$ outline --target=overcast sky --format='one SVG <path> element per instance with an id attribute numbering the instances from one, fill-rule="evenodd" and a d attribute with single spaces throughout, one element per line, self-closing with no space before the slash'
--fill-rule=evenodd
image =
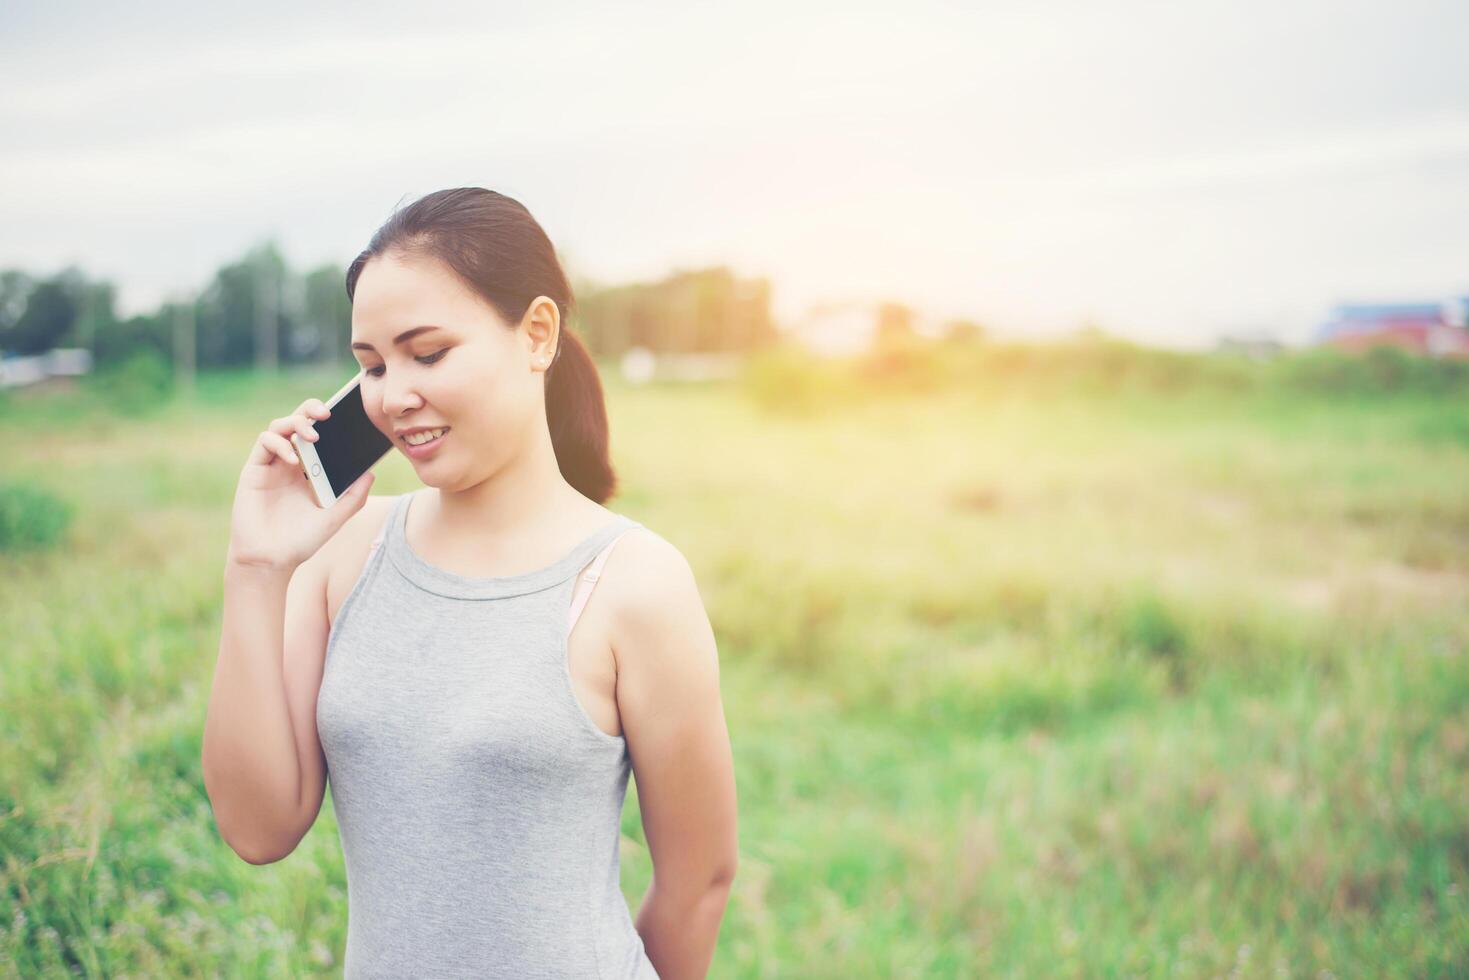
<path id="1" fill-rule="evenodd" d="M 971 316 L 1006 332 L 1055 333 L 1089 323 L 1154 344 L 1202 347 L 1220 333 L 1273 332 L 1299 339 L 1337 301 L 1435 300 L 1469 293 L 1469 10 L 1464 2 L 1294 2 L 1275 0 L 842 4 L 823 10 L 805 3 L 528 5 L 355 2 L 349 6 L 256 3 L 223 19 L 207 4 L 8 3 L 0 11 L 0 264 L 44 274 L 73 262 L 118 284 L 124 313 L 151 307 L 174 291 L 201 288 L 215 268 L 272 235 L 295 267 L 350 260 L 397 203 L 445 186 L 484 185 L 521 200 L 545 226 L 574 275 L 615 282 L 718 261 L 773 280 L 777 314 L 793 320 L 815 301 L 894 297 L 937 317 Z"/>

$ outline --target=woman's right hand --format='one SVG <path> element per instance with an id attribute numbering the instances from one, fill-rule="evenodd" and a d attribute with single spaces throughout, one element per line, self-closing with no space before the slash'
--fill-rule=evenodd
<path id="1" fill-rule="evenodd" d="M 374 477 L 370 470 L 351 485 L 329 508 L 320 508 L 288 436 L 294 433 L 311 442 L 319 438 L 313 422 L 330 416 L 330 412 L 319 399 L 307 399 L 293 414 L 273 420 L 256 440 L 240 476 L 232 509 L 228 560 L 234 563 L 292 571 L 316 553 L 365 502 Z"/>

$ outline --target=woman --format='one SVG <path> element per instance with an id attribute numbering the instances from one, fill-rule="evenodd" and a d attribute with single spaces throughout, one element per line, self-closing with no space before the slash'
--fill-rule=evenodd
<path id="1" fill-rule="evenodd" d="M 565 325 L 572 294 L 546 233 L 519 202 L 483 188 L 460 188 L 433 193 L 394 213 L 346 273 L 363 402 L 370 419 L 411 461 L 425 488 L 397 497 L 368 497 L 369 473 L 327 509 L 318 508 L 294 461 L 289 434 L 316 439 L 312 423 L 330 413 L 313 398 L 260 434 L 243 469 L 233 507 L 221 642 L 204 734 L 203 773 L 221 835 L 246 862 L 268 864 L 288 855 L 315 821 L 329 775 L 348 877 L 346 976 L 699 977 L 709 966 L 736 865 L 736 797 L 714 638 L 689 565 L 672 544 L 604 505 L 614 488 L 602 391 L 594 363 Z M 655 874 L 633 923 L 618 884 L 618 824 L 631 769 Z"/>

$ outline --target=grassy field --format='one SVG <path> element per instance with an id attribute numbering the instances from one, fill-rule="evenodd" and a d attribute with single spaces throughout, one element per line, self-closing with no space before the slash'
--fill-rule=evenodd
<path id="1" fill-rule="evenodd" d="M 1339 397 L 1302 388 L 1024 383 L 1011 372 L 922 394 L 891 385 L 809 380 L 788 365 L 738 383 L 630 388 L 605 375 L 623 494 L 610 504 L 673 541 L 693 563 L 717 634 L 739 789 L 741 862 L 711 975 L 723 977 L 1236 976 L 1465 976 L 1469 961 L 1469 398 L 1453 392 Z M 344 873 L 330 803 L 298 850 L 278 865 L 248 866 L 216 836 L 199 769 L 200 740 L 218 633 L 229 504 L 244 455 L 264 422 L 339 384 L 338 374 L 205 377 L 195 398 L 122 417 L 75 396 L 12 400 L 0 413 L 5 480 L 48 488 L 77 507 L 63 546 L 0 556 L 0 975 L 340 975 L 347 914 Z M 624 815 L 624 888 L 635 904 L 651 874 L 633 792 Z M 395 454 L 379 467 L 379 494 L 417 486 L 409 463 Z"/>

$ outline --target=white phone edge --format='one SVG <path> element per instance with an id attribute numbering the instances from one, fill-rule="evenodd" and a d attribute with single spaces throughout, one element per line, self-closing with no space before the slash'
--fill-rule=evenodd
<path id="1" fill-rule="evenodd" d="M 302 474 L 312 489 L 319 507 L 325 509 L 331 507 L 337 498 L 324 472 L 313 443 L 304 439 L 297 433 L 292 433 L 290 439 L 297 453 Z M 350 391 L 352 387 L 360 382 L 363 371 L 359 370 L 324 404 L 329 410 Z"/>

